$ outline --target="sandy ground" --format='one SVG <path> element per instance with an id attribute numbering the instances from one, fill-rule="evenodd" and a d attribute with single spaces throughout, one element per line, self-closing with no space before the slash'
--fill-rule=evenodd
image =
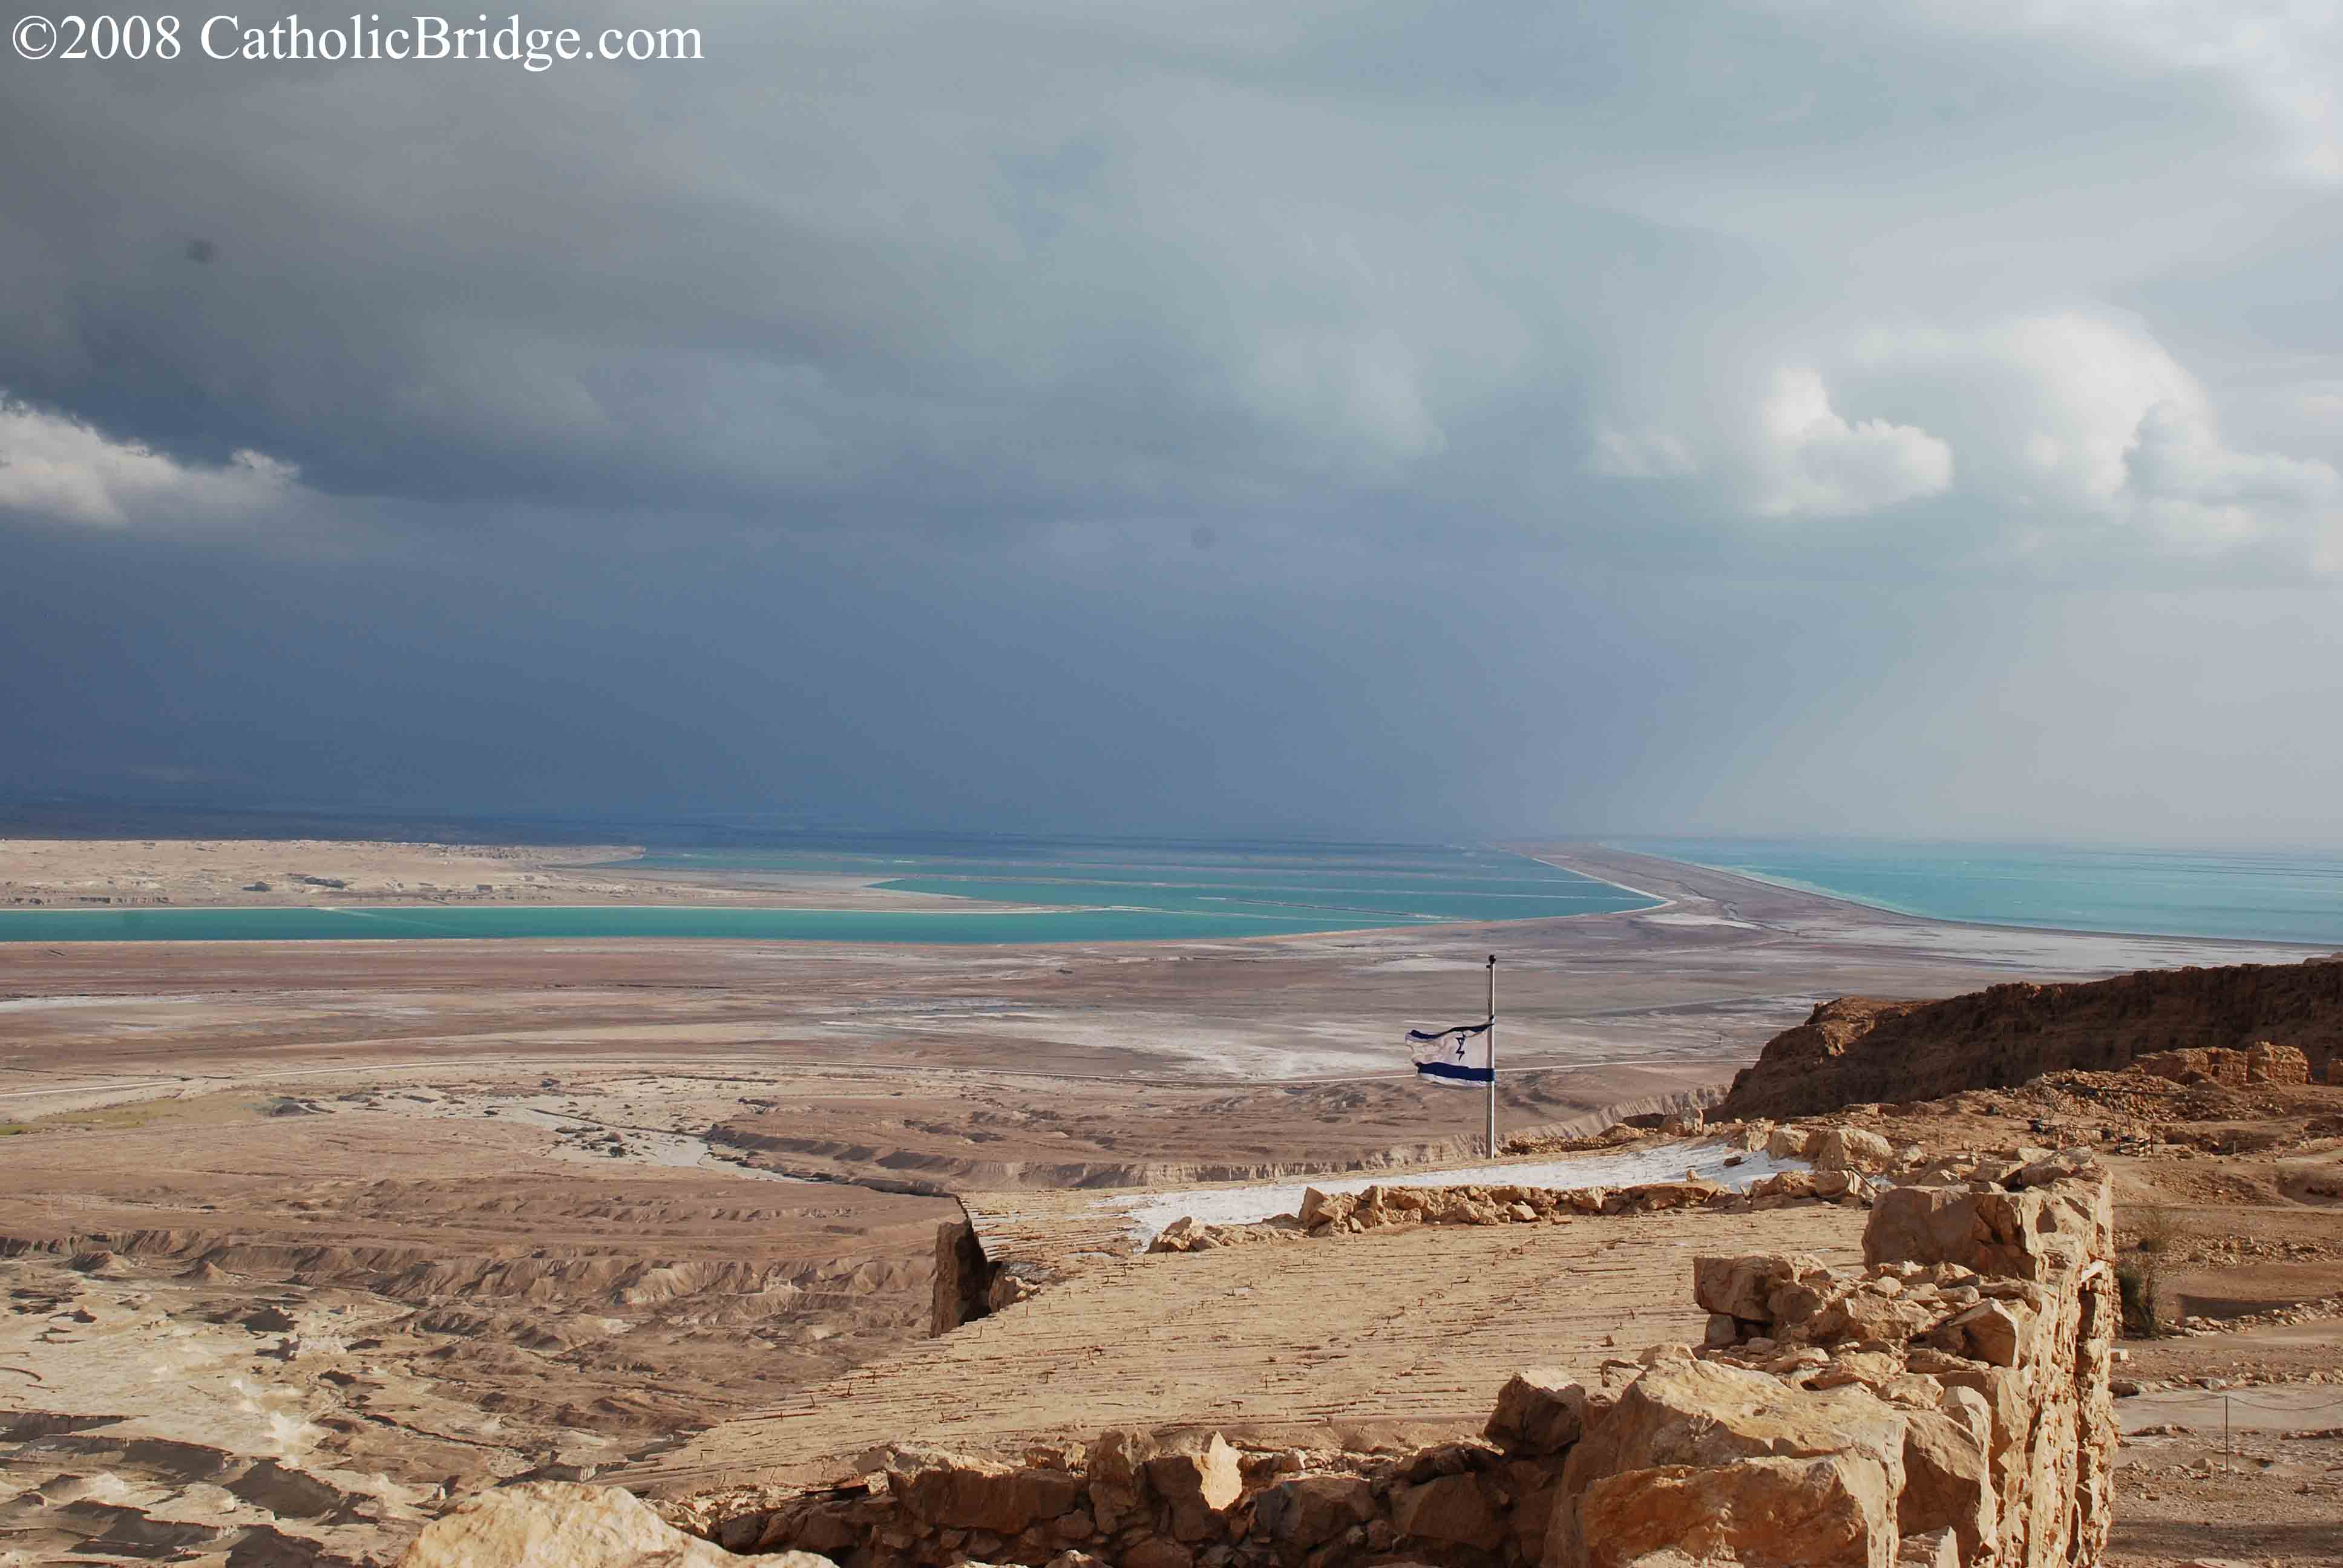
<path id="1" fill-rule="evenodd" d="M 0 1548 L 47 1561 L 137 1561 L 203 1562 L 277 1532 L 314 1562 L 383 1560 L 447 1485 L 633 1463 L 698 1429 L 778 1402 L 915 1342 L 926 1318 L 930 1248 L 942 1191 L 1255 1181 L 1464 1160 L 1480 1131 L 1478 1097 L 1417 1085 L 1400 1033 L 1473 1015 L 1486 952 L 1500 951 L 1504 1121 L 1509 1133 L 1717 1085 L 1822 997 L 1945 995 L 2009 978 L 2084 978 L 2147 965 L 2298 957 L 2252 945 L 1989 930 L 1908 920 L 1649 859 L 1558 849 L 1556 859 L 1667 897 L 1644 915 L 1233 941 L 970 950 L 699 940 L 0 945 Z M 470 846 L 417 859 L 285 861 L 217 866 L 228 880 L 286 874 L 410 882 L 542 876 Z M 2207 1300 L 2243 1289 L 2207 1262 Z"/>
<path id="2" fill-rule="evenodd" d="M 2147 1381 L 2152 1391 L 2117 1402 L 2127 1433 L 2117 1469 L 2117 1521 L 2107 1561 L 2111 1568 L 2157 1568 L 2202 1558 L 2303 1568 L 2343 1563 L 2343 1324 L 2257 1330 L 2130 1344 L 2130 1362 L 2119 1371 Z"/>

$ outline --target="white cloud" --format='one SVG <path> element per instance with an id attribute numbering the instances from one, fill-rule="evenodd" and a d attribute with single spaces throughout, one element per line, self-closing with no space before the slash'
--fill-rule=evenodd
<path id="1" fill-rule="evenodd" d="M 2209 419 L 2208 401 L 2198 383 L 2145 331 L 2126 323 L 2066 311 L 1948 327 L 1878 328 L 1860 335 L 1846 360 L 1874 394 L 1919 403 L 1963 452 L 1966 492 L 1989 497 L 2005 505 L 2098 507 L 2115 502 L 2129 479 L 2126 455 L 2147 412 L 2162 405 L 2185 409 L 2192 418 Z"/>
<path id="2" fill-rule="evenodd" d="M 1767 517 L 1855 515 L 1945 491 L 1953 480 L 1953 454 L 1946 443 L 1920 428 L 1875 417 L 1851 422 L 1834 409 L 1822 375 L 1810 367 L 1789 367 L 1779 371 L 1758 413 L 1761 488 L 1755 509 Z"/>
<path id="3" fill-rule="evenodd" d="M 1642 424 L 1599 421 L 1589 467 L 1612 477 L 1654 479 L 1692 476 L 1690 503 L 1727 519 L 1853 517 L 1933 497 L 1949 499 L 1906 536 L 1916 555 L 2106 566 L 2256 556 L 2274 576 L 2343 569 L 2343 477 L 2327 461 L 2229 444 L 2208 391 L 2142 326 L 2124 317 L 2065 310 L 1970 324 L 1792 329 L 1792 344 L 1761 344 L 1743 350 L 1740 363 L 1779 366 L 1767 376 L 1702 363 L 1656 399 L 1672 413 Z M 1621 392 L 1650 407 L 1649 387 Z M 1840 408 L 1895 411 L 1852 417 Z"/>
<path id="4" fill-rule="evenodd" d="M 91 527 L 210 525 L 256 518 L 283 508 L 298 491 L 297 468 L 257 451 L 239 450 L 223 466 L 186 465 L 136 442 L 116 442 L 85 423 L 48 414 L 0 395 L 0 508 Z"/>
<path id="5" fill-rule="evenodd" d="M 2208 421 L 2179 405 L 2160 403 L 2142 416 L 2134 444 L 2127 450 L 2127 492 L 2142 508 L 2146 518 L 2173 549 L 2207 555 L 2299 532 L 2316 568 L 2333 569 L 2338 544 L 2343 542 L 2343 477 L 2327 462 L 2230 450 L 2223 446 Z"/>
<path id="6" fill-rule="evenodd" d="M 2022 520 L 2022 534 L 2036 548 L 2097 535 L 2115 554 L 2213 558 L 2245 547 L 2273 548 L 2298 560 L 2323 561 L 2331 548 L 2343 487 L 2335 469 L 2323 461 L 2231 447 L 2223 438 L 2212 396 L 2142 326 L 2122 318 L 2067 312 L 2029 317 L 1970 329 L 1875 332 L 1865 337 L 1855 357 L 1874 389 L 1929 410 L 1931 426 L 1945 429 L 1964 456 L 1963 497 L 1981 504 L 1983 516 Z"/>

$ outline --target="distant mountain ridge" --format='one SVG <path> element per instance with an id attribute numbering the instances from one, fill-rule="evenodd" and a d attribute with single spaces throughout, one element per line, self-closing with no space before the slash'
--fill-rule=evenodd
<path id="1" fill-rule="evenodd" d="M 1819 1005 L 1804 1023 L 1773 1038 L 1754 1065 L 1741 1071 L 1716 1113 L 1719 1118 L 1815 1115 L 1855 1103 L 1926 1101 L 1966 1090 L 2008 1088 L 2060 1070 L 2117 1070 L 2154 1051 L 2216 1047 L 2243 1049 L 2264 1040 L 2301 1049 L 2322 1081 L 2343 1049 L 2343 955 L 2291 965 L 2244 965 L 2141 971 L 2097 981 L 2055 984 L 2013 983 L 1933 1001 L 1843 997 Z"/>

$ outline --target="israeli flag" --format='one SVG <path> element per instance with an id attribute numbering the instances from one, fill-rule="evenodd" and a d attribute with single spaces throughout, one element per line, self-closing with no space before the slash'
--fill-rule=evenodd
<path id="1" fill-rule="evenodd" d="M 1491 1043 L 1487 1036 L 1493 1020 L 1477 1025 L 1459 1026 L 1438 1031 L 1410 1030 L 1406 1038 L 1414 1044 L 1413 1058 L 1418 1076 L 1446 1086 L 1471 1087 L 1493 1083 L 1494 1076 Z"/>

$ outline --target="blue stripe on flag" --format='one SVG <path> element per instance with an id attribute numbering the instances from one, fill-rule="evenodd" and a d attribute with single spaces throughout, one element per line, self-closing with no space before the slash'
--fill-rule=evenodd
<path id="1" fill-rule="evenodd" d="M 1453 1035 L 1469 1037 L 1483 1033 L 1491 1027 L 1493 1020 L 1479 1025 L 1455 1026 L 1449 1029 L 1433 1031 L 1409 1030 L 1406 1039 L 1415 1042 L 1431 1042 L 1442 1040 Z"/>
<path id="2" fill-rule="evenodd" d="M 1493 1069 L 1460 1066 L 1443 1062 L 1422 1062 L 1415 1066 L 1419 1075 L 1472 1082 L 1486 1083 L 1493 1081 Z"/>

